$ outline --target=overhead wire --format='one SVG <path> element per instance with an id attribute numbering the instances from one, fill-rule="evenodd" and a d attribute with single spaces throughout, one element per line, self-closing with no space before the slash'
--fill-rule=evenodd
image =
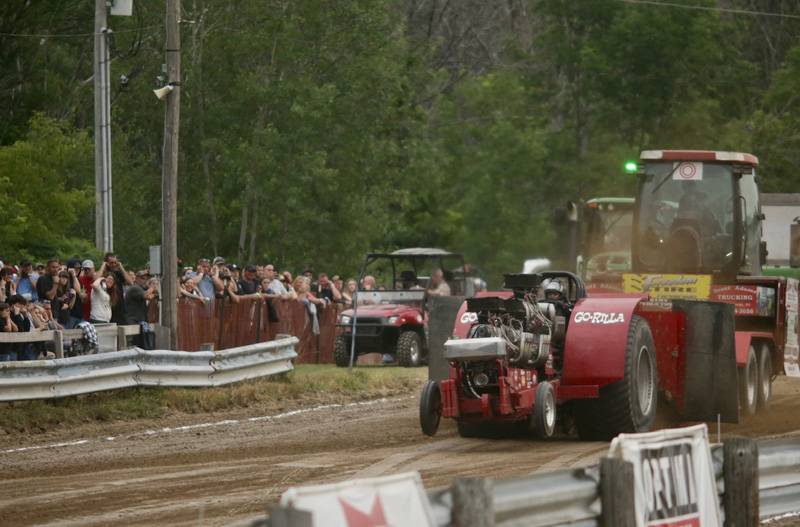
<path id="1" fill-rule="evenodd" d="M 748 15 L 753 16 L 767 16 L 800 20 L 800 15 L 796 15 L 781 13 L 762 11 L 755 11 L 731 8 L 693 5 L 672 2 L 653 0 L 618 0 L 621 2 L 630 4 L 654 6 L 664 7 L 679 8 L 691 10 L 696 10 Z"/>
<path id="2" fill-rule="evenodd" d="M 70 34 L 45 34 L 23 33 L 12 33 L 0 32 L 0 36 L 26 38 L 81 38 L 103 34 L 105 34 L 101 32 L 76 33 Z M 155 25 L 146 26 L 139 28 L 112 30 L 112 34 L 138 32 L 143 30 L 161 27 L 161 24 L 153 24 Z"/>

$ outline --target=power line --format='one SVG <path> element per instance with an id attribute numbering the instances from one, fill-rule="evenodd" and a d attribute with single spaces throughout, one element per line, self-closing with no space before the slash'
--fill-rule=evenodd
<path id="1" fill-rule="evenodd" d="M 756 16 L 764 16 L 794 19 L 800 19 L 800 15 L 796 15 L 772 12 L 754 11 L 740 9 L 717 7 L 690 5 L 671 2 L 651 0 L 618 0 L 624 3 L 642 5 L 679 8 L 685 9 L 718 12 Z"/>
<path id="2" fill-rule="evenodd" d="M 91 32 L 87 33 L 63 34 L 39 34 L 17 33 L 6 33 L 0 32 L 0 36 L 27 38 L 75 38 L 92 37 L 102 33 Z M 134 29 L 129 29 L 113 30 L 111 34 L 136 32 L 148 29 L 156 28 L 161 26 L 159 23 L 154 25 L 146 26 Z"/>

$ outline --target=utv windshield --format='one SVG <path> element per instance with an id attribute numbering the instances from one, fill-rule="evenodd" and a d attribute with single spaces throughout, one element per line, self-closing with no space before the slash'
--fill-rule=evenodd
<path id="1" fill-rule="evenodd" d="M 693 163 L 660 162 L 645 164 L 645 175 L 639 190 L 639 206 L 637 226 L 637 262 L 644 270 L 654 272 L 671 272 L 704 273 L 721 269 L 733 260 L 734 232 L 734 181 L 730 166 L 697 162 Z"/>
<path id="2" fill-rule="evenodd" d="M 586 269 L 588 273 L 605 272 L 626 272 L 630 270 L 631 235 L 633 219 L 633 209 L 630 203 L 592 203 L 586 212 L 587 224 L 585 235 L 586 259 L 587 257 Z"/>

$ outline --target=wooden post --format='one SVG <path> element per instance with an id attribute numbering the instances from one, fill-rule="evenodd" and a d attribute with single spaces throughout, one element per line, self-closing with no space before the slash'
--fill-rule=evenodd
<path id="1" fill-rule="evenodd" d="M 63 333 L 61 330 L 55 330 L 53 339 L 54 345 L 54 349 L 56 358 L 59 359 L 64 358 Z"/>
<path id="2" fill-rule="evenodd" d="M 634 485 L 634 472 L 632 463 L 618 458 L 607 458 L 601 458 L 600 467 L 600 486 L 602 513 L 600 525 L 604 527 L 636 527 Z"/>
<path id="3" fill-rule="evenodd" d="M 456 527 L 491 527 L 495 526 L 493 499 L 493 484 L 490 479 L 480 478 L 455 478 L 451 490 L 453 503 L 452 510 L 452 525 Z"/>
<path id="4" fill-rule="evenodd" d="M 725 515 L 724 527 L 748 527 L 759 524 L 759 501 L 758 450 L 756 440 L 742 437 L 728 437 L 723 440 L 723 470 L 725 490 L 723 500 Z"/>
<path id="5" fill-rule="evenodd" d="M 162 324 L 170 329 L 170 342 L 169 349 L 176 349 L 177 327 L 178 323 L 177 310 L 177 190 L 178 184 L 177 180 L 178 166 L 181 80 L 180 59 L 180 37 L 179 24 L 181 4 L 179 0 L 166 0 L 166 60 L 168 85 L 173 89 L 166 97 L 166 115 L 164 127 L 164 136 L 162 170 L 162 306 Z"/>

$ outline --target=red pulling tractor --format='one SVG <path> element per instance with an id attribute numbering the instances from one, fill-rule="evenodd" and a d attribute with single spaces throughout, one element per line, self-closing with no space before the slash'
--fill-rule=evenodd
<path id="1" fill-rule="evenodd" d="M 738 422 L 740 406 L 746 415 L 768 406 L 773 378 L 783 369 L 787 375 L 798 376 L 798 283 L 795 279 L 760 276 L 765 247 L 761 243 L 761 215 L 755 170 L 759 161 L 750 154 L 701 151 L 644 151 L 637 168 L 639 182 L 632 223 L 632 272 L 623 276 L 624 292 L 596 293 L 588 297 L 581 278 L 566 272 L 506 276 L 507 293 L 468 299 L 457 316 L 453 337 L 445 345 L 444 357 L 450 364 L 449 378 L 426 384 L 419 406 L 423 433 L 435 434 L 442 416 L 456 419 L 461 436 L 475 435 L 484 427 L 506 422 L 530 429 L 540 437 L 551 437 L 558 421 L 573 421 L 581 439 L 609 439 L 618 433 L 647 431 L 651 428 L 660 396 L 674 407 L 684 420 Z M 564 301 L 546 301 L 539 290 L 545 280 L 559 280 L 568 293 Z"/>

